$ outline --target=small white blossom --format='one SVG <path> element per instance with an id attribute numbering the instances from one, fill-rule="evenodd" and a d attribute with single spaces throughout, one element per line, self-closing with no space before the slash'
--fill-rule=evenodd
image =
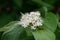
<path id="1" fill-rule="evenodd" d="M 37 28 L 34 26 L 30 26 L 32 27 L 30 28 L 35 30 Z"/>
<path id="2" fill-rule="evenodd" d="M 31 16 L 32 15 L 40 16 L 40 12 L 38 11 L 34 12 L 30 12 Z"/>
<path id="3" fill-rule="evenodd" d="M 30 15 L 29 13 L 23 14 L 20 20 L 19 24 L 23 26 L 24 28 L 29 27 L 30 23 L 32 24 L 30 27 L 30 28 L 35 30 L 37 27 L 38 26 L 42 26 L 43 21 L 41 17 L 39 16 L 41 16 L 39 11 L 35 11 L 37 12 L 30 12 Z"/>

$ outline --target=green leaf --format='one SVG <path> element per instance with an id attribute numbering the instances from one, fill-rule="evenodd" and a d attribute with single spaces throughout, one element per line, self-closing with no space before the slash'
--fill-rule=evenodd
<path id="1" fill-rule="evenodd" d="M 56 40 L 60 40 L 60 29 L 58 27 L 56 31 L 55 30 Z"/>
<path id="2" fill-rule="evenodd" d="M 45 2 L 52 5 L 57 1 L 55 0 L 44 0 L 44 2 Z"/>
<path id="3" fill-rule="evenodd" d="M 1 40 L 22 40 L 27 36 L 25 31 L 24 28 L 23 28 L 16 23 L 13 23 L 8 26 L 11 26 L 8 30 L 3 33 Z"/>
<path id="4" fill-rule="evenodd" d="M 56 16 L 56 14 L 55 16 L 52 12 L 48 12 L 50 13 L 47 13 L 44 19 L 44 26 L 45 24 L 47 28 L 48 27 L 51 31 L 55 32 L 55 31 L 57 27 L 58 20 Z"/>
<path id="5" fill-rule="evenodd" d="M 46 15 L 48 11 L 47 7 L 44 6 L 39 9 L 39 10 L 41 13 L 42 17 L 45 17 L 45 13 Z"/>
<path id="6" fill-rule="evenodd" d="M 59 21 L 58 26 L 60 29 L 60 23 Z"/>
<path id="7" fill-rule="evenodd" d="M 22 6 L 22 0 L 14 0 L 14 8 L 21 8 Z"/>
<path id="8" fill-rule="evenodd" d="M 55 40 L 55 36 L 54 33 L 49 30 L 44 29 L 46 30 L 41 30 L 33 31 L 32 33 L 35 39 L 36 40 Z"/>
<path id="9" fill-rule="evenodd" d="M 8 24 L 0 28 L 0 32 L 4 32 L 4 31 L 7 31 L 8 29 L 12 28 L 12 26 L 14 26 L 15 24 L 17 24 L 18 21 L 13 21 L 7 24 Z M 13 25 L 12 25 L 13 24 Z"/>
<path id="10" fill-rule="evenodd" d="M 48 8 L 50 10 L 54 8 L 52 5 L 48 4 L 41 0 L 31 0 L 36 3 L 39 7 L 44 6 Z"/>
<path id="11" fill-rule="evenodd" d="M 1 27 L 7 24 L 8 23 L 13 20 L 12 16 L 10 15 L 6 12 L 2 12 L 0 18 L 0 27 Z"/>

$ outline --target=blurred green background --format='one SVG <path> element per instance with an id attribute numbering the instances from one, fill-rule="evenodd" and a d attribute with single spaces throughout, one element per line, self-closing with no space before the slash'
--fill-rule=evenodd
<path id="1" fill-rule="evenodd" d="M 53 12 L 55 14 L 59 14 L 60 16 L 60 0 L 0 0 L 0 28 L 12 21 L 20 20 L 19 19 L 21 15 L 20 12 L 22 12 L 22 13 L 34 11 L 41 10 L 42 13 L 43 13 L 42 16 L 43 14 L 44 16 L 44 12 L 42 12 L 43 11 L 42 7 L 47 7 L 49 12 Z M 60 40 L 60 29 L 58 27 L 55 33 L 56 35 L 56 40 Z M 2 31 L 0 34 L 0 39 L 2 35 Z"/>

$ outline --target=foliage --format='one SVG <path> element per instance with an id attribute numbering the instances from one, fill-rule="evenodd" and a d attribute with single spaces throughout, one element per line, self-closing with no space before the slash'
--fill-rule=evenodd
<path id="1" fill-rule="evenodd" d="M 0 40 L 60 40 L 60 0 L 0 0 Z M 17 24 L 19 22 L 21 15 L 21 13 L 31 12 L 32 11 L 40 11 L 42 17 L 44 21 L 44 23 L 42 27 L 42 29 L 36 30 L 32 30 L 23 28 L 22 26 Z"/>

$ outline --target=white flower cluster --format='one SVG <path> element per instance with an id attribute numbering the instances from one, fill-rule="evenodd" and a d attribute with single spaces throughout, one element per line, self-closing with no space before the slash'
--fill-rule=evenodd
<path id="1" fill-rule="evenodd" d="M 30 12 L 30 14 L 27 13 L 22 15 L 22 19 L 21 17 L 19 24 L 23 26 L 24 28 L 29 27 L 30 23 L 32 24 L 30 27 L 30 28 L 35 30 L 37 27 L 38 26 L 42 26 L 43 21 L 40 16 L 40 12 L 38 11 L 34 12 Z"/>

